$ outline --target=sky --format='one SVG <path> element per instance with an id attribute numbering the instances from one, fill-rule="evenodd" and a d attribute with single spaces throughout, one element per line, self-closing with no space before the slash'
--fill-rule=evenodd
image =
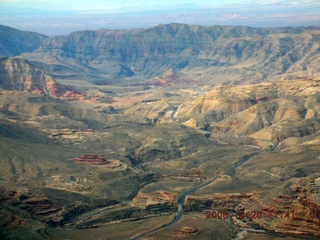
<path id="1" fill-rule="evenodd" d="M 33 31 L 49 35 L 62 35 L 81 30 L 94 30 L 102 28 L 117 29 L 126 29 L 151 27 L 160 24 L 177 23 L 181 23 L 205 25 L 237 25 L 257 27 L 315 26 L 320 26 L 320 0 L 195 0 L 161 0 L 159 1 L 151 0 L 43 0 L 0 0 L 0 25 L 5 25 L 22 30 Z"/>
<path id="2" fill-rule="evenodd" d="M 7 7 L 26 8 L 31 8 L 45 10 L 51 9 L 52 10 L 103 10 L 136 7 L 150 8 L 159 6 L 162 7 L 168 7 L 185 5 L 190 4 L 195 4 L 201 6 L 215 6 L 232 4 L 236 3 L 247 2 L 242 0 L 199 0 L 195 1 L 189 0 L 162 0 L 158 1 L 152 0 L 93 0 L 0 0 L 0 5 Z"/>
<path id="3" fill-rule="evenodd" d="M 283 4 L 290 5 L 294 5 L 317 4 L 318 0 L 249 0 L 179 0 L 119 0 L 0 0 L 0 7 L 26 8 L 30 8 L 44 10 L 102 10 L 115 9 L 135 7 L 142 7 L 147 9 L 154 7 L 168 7 L 188 5 L 196 5 L 204 7 L 217 6 L 225 6 L 237 4 L 248 5 L 253 4 L 270 5 Z"/>

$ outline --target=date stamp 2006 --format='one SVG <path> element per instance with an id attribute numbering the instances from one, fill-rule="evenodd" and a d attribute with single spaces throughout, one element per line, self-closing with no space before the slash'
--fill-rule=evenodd
<path id="1" fill-rule="evenodd" d="M 285 218 L 289 219 L 294 220 L 295 216 L 293 210 L 284 211 L 270 210 L 258 210 L 253 209 L 249 210 L 241 210 L 233 212 L 228 211 L 224 210 L 225 211 L 217 210 L 207 210 L 206 213 L 206 219 L 227 219 L 230 215 L 230 217 L 234 217 L 238 219 L 259 219 L 263 217 L 276 218 Z"/>

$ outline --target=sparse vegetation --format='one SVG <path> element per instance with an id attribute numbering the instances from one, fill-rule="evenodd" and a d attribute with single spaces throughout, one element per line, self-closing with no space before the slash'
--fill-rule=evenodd
<path id="1" fill-rule="evenodd" d="M 278 80 L 292 73 L 302 76 L 309 73 L 319 57 L 314 47 L 318 42 L 319 29 L 297 28 L 295 34 L 288 28 L 263 30 L 243 27 L 205 27 L 173 24 L 131 31 L 99 30 L 100 35 L 95 31 L 76 32 L 68 36 L 52 37 L 42 42 L 38 50 L 25 55 L 29 60 L 18 58 L 0 58 L 0 161 L 1 165 L 0 184 L 0 238 L 4 235 L 9 239 L 20 239 L 24 236 L 34 239 L 81 239 L 105 237 L 112 239 L 127 239 L 174 220 L 176 210 L 185 207 L 186 212 L 178 222 L 149 235 L 161 239 L 183 238 L 188 239 L 234 239 L 237 235 L 270 239 L 277 239 L 276 235 L 270 235 L 267 231 L 276 231 L 286 236 L 303 237 L 319 237 L 319 222 L 318 213 L 320 202 L 318 195 L 320 177 L 318 173 L 320 142 L 319 102 L 320 84 L 317 77 L 319 72 L 312 70 L 313 79 Z M 265 218 L 250 220 L 206 220 L 204 211 L 220 204 L 232 212 L 254 206 L 265 211 L 276 208 L 282 211 L 289 209 L 297 213 L 297 218 L 289 222 L 276 218 L 269 221 Z M 223 81 L 254 84 L 211 86 Z M 309 63 L 310 70 L 298 71 L 299 66 Z M 304 31 L 312 32 L 312 38 L 303 38 Z M 202 184 L 208 184 L 196 191 L 187 192 Z M 167 37 L 162 43 L 158 41 L 160 33 Z M 179 203 L 186 192 L 186 205 Z M 110 48 L 119 51 L 119 56 L 110 52 Z M 116 33 L 120 40 L 116 41 L 112 38 Z M 171 45 L 173 37 L 180 40 Z M 209 76 L 216 71 L 215 79 Z M 306 55 L 311 56 L 309 61 L 305 60 Z M 56 80 L 47 73 L 55 74 Z M 200 71 L 204 74 L 194 78 Z M 117 58 L 122 54 L 122 62 Z M 241 232 L 245 226 L 247 233 Z"/>

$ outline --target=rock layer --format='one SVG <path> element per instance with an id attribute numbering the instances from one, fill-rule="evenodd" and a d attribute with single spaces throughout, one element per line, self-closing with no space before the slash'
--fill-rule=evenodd
<path id="1" fill-rule="evenodd" d="M 62 68 L 66 72 L 65 77 L 70 76 L 78 78 L 82 77 L 78 70 L 83 68 L 83 75 L 89 71 L 93 74 L 107 74 L 116 78 L 129 77 L 136 75 L 153 77 L 161 75 L 169 69 L 185 74 L 191 79 L 196 79 L 205 84 L 209 81 L 213 83 L 227 81 L 231 82 L 260 81 L 271 75 L 275 78 L 282 74 L 290 79 L 290 74 L 306 76 L 314 70 L 318 75 L 317 65 L 319 61 L 319 28 L 313 27 L 263 29 L 246 27 L 201 26 L 181 24 L 168 24 L 146 29 L 120 30 L 101 29 L 96 31 L 82 31 L 74 32 L 67 36 L 56 36 L 45 40 L 33 55 L 28 56 L 34 59 L 47 59 L 48 63 L 56 61 L 55 68 L 46 67 L 51 75 L 60 74 Z M 162 85 L 168 85 L 174 79 L 168 75 L 158 79 L 157 84 Z"/>
<path id="2" fill-rule="evenodd" d="M 1 78 L 0 83 L 0 87 L 5 90 L 9 90 L 28 91 L 39 94 L 46 94 L 53 97 L 60 97 L 70 92 L 68 88 L 60 84 L 42 70 L 33 66 L 30 62 L 24 59 L 20 58 L 10 58 L 0 57 L 0 74 Z"/>
<path id="3" fill-rule="evenodd" d="M 77 163 L 93 165 L 105 165 L 109 168 L 115 168 L 121 166 L 121 165 L 120 161 L 116 160 L 107 160 L 103 157 L 100 156 L 96 154 L 87 154 L 77 158 L 74 158 L 71 160 Z"/>
<path id="4" fill-rule="evenodd" d="M 318 114 L 320 110 L 319 100 L 320 88 L 320 82 L 306 79 L 297 81 L 282 81 L 252 85 L 236 86 L 220 86 L 215 88 L 207 94 L 203 95 L 192 101 L 181 105 L 175 115 L 175 118 L 189 127 L 200 128 L 218 133 L 224 133 L 240 135 L 251 135 L 253 138 L 274 141 L 282 141 L 289 137 L 300 137 L 312 134 L 316 132 L 320 129 Z"/>

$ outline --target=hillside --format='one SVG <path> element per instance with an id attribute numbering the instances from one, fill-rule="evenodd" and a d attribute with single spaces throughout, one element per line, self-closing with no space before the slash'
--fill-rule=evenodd
<path id="1" fill-rule="evenodd" d="M 95 31 L 84 31 L 74 32 L 66 36 L 51 37 L 44 41 L 34 53 L 25 55 L 36 61 L 40 59 L 48 65 L 40 65 L 52 75 L 60 74 L 60 77 L 81 78 L 81 74 L 74 69 L 82 69 L 83 73 L 95 76 L 103 76 L 108 79 L 138 76 L 153 77 L 158 76 L 171 69 L 183 75 L 185 81 L 192 81 L 197 84 L 214 84 L 220 82 L 257 82 L 268 79 L 290 78 L 305 77 L 318 74 L 320 29 L 316 27 L 278 28 L 270 29 L 243 27 L 229 27 L 215 26 L 209 27 L 179 24 L 171 24 L 167 25 L 159 25 L 150 29 L 114 30 L 102 29 Z M 67 72 L 61 74 L 62 70 Z"/>
<path id="2" fill-rule="evenodd" d="M 22 53 L 27 52 L 31 52 L 38 48 L 44 40 L 48 38 L 47 36 L 38 33 L 25 31 L 21 31 L 16 29 L 1 25 L 0 26 L 0 56 L 4 56 L 9 57 L 20 55 Z"/>
<path id="3" fill-rule="evenodd" d="M 217 133 L 251 136 L 254 138 L 278 142 L 290 137 L 301 137 L 315 133 L 320 129 L 320 122 L 318 114 L 320 108 L 319 101 L 320 81 L 307 80 L 283 81 L 278 81 L 270 83 L 264 83 L 252 85 L 234 86 L 220 86 L 192 101 L 182 104 L 175 114 L 175 118 L 191 128 L 199 128 Z"/>
<path id="4" fill-rule="evenodd" d="M 6 57 L 0 57 L 0 89 L 4 90 L 17 91 L 27 91 L 31 93 L 38 94 L 44 94 L 55 98 L 59 98 L 63 100 L 70 101 L 91 101 L 108 102 L 112 99 L 106 94 L 100 93 L 96 93 L 93 95 L 82 90 L 78 91 L 71 87 L 71 88 L 59 83 L 52 77 L 29 61 L 25 59 L 17 57 L 8 58 Z"/>
<path id="5" fill-rule="evenodd" d="M 17 239 L 99 239 L 106 236 L 111 239 L 143 239 L 143 234 L 146 238 L 163 239 L 271 239 L 317 239 L 320 235 L 320 177 L 319 173 L 320 133 L 319 27 L 280 28 L 270 29 L 242 27 L 207 27 L 178 24 L 168 24 L 148 29 L 80 31 L 69 35 L 46 38 L 33 53 L 24 53 L 18 57 L 0 57 L 0 215 L 0 238 Z M 221 212 L 231 214 L 226 218 L 221 217 Z"/>
<path id="6" fill-rule="evenodd" d="M 0 57 L 0 71 L 1 77 L 0 88 L 4 90 L 9 90 L 30 91 L 36 93 L 45 93 L 49 95 L 56 96 L 61 96 L 68 91 L 65 87 L 58 83 L 51 77 L 42 70 L 36 67 L 31 64 L 26 60 L 21 58 L 12 58 Z"/>

